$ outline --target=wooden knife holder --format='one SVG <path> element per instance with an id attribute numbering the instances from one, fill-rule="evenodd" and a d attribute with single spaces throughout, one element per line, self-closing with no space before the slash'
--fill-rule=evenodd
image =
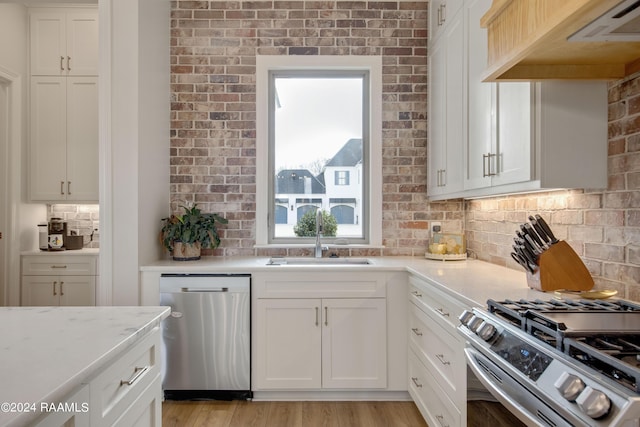
<path id="1" fill-rule="evenodd" d="M 569 245 L 564 241 L 559 241 L 541 254 L 538 258 L 538 268 L 534 274 L 527 272 L 527 283 L 530 288 L 542 291 L 553 291 L 561 289 L 576 291 L 584 291 L 591 290 L 594 286 L 594 282 L 591 275 L 581 259 Z"/>

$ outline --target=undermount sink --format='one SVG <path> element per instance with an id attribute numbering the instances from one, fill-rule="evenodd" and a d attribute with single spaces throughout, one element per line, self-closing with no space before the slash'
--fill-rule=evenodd
<path id="1" fill-rule="evenodd" d="M 371 264 L 370 260 L 366 258 L 334 257 L 321 258 L 305 257 L 272 257 L 267 263 L 267 265 L 326 265 L 330 266 L 335 265 L 367 265 Z"/>

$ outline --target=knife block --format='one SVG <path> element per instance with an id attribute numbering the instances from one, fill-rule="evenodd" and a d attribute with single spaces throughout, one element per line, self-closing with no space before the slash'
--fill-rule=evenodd
<path id="1" fill-rule="evenodd" d="M 561 289 L 576 291 L 582 291 L 591 290 L 594 286 L 593 278 L 580 258 L 570 246 L 564 241 L 559 241 L 541 254 L 538 258 L 538 268 L 534 275 L 527 271 L 527 283 L 530 288 L 543 291 L 553 291 Z"/>

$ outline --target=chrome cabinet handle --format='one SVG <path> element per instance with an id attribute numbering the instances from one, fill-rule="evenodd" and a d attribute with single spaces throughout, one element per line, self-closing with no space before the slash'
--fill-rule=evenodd
<path id="1" fill-rule="evenodd" d="M 318 326 L 319 324 L 319 308 L 317 307 L 315 307 L 315 326 Z"/>
<path id="2" fill-rule="evenodd" d="M 60 187 L 60 194 L 62 195 L 66 194 L 64 192 L 64 181 L 60 181 L 61 186 Z"/>
<path id="3" fill-rule="evenodd" d="M 436 311 L 441 315 L 445 317 L 450 317 L 450 313 L 446 312 L 441 308 L 436 309 Z"/>
<path id="4" fill-rule="evenodd" d="M 64 64 L 63 66 L 64 57 L 62 56 L 60 56 L 60 70 L 63 71 L 64 71 Z"/>
<path id="5" fill-rule="evenodd" d="M 422 294 L 417 291 L 412 291 L 411 293 L 415 296 L 420 298 L 421 296 L 422 298 Z"/>
<path id="6" fill-rule="evenodd" d="M 411 330 L 413 331 L 415 335 L 420 336 L 422 336 L 423 335 L 418 328 L 412 328 Z"/>
<path id="7" fill-rule="evenodd" d="M 437 13 L 437 24 L 438 26 L 442 26 L 443 22 L 442 17 L 442 6 L 441 4 L 438 8 Z"/>
<path id="8" fill-rule="evenodd" d="M 483 177 L 487 177 L 494 176 L 497 174 L 491 170 L 491 160 L 492 158 L 497 156 L 498 155 L 494 154 L 490 153 L 484 154 L 483 155 Z"/>
<path id="9" fill-rule="evenodd" d="M 441 6 L 442 10 L 441 15 L 442 23 L 443 25 L 446 21 L 446 3 L 443 3 Z"/>
<path id="10" fill-rule="evenodd" d="M 451 363 L 445 359 L 443 354 L 435 354 L 436 358 L 444 365 L 450 365 Z"/>
<path id="11" fill-rule="evenodd" d="M 436 418 L 442 427 L 449 427 L 449 425 L 448 424 L 444 424 L 444 416 L 442 415 L 436 415 Z"/>
<path id="12" fill-rule="evenodd" d="M 121 380 L 120 382 L 120 386 L 125 385 L 131 386 L 132 385 L 137 381 L 139 380 L 142 375 L 148 371 L 150 367 L 148 366 L 144 366 L 146 367 L 135 367 L 133 374 L 131 378 L 127 380 Z"/>
<path id="13" fill-rule="evenodd" d="M 418 378 L 416 377 L 411 377 L 411 379 L 415 385 L 416 387 L 421 388 L 422 388 L 422 383 L 421 385 L 418 381 Z"/>
<path id="14" fill-rule="evenodd" d="M 71 59 L 68 55 L 67 58 L 67 70 L 70 71 L 71 71 L 70 62 Z"/>
<path id="15" fill-rule="evenodd" d="M 326 306 L 324 307 L 325 315 L 325 326 L 328 326 L 328 307 Z"/>
<path id="16" fill-rule="evenodd" d="M 54 281 L 52 285 L 53 291 L 53 296 L 56 296 L 57 295 L 56 291 L 56 287 L 57 281 Z"/>
<path id="17" fill-rule="evenodd" d="M 67 265 L 51 265 L 50 268 L 55 269 L 66 269 L 67 267 Z"/>
<path id="18" fill-rule="evenodd" d="M 62 280 L 60 283 L 60 295 L 63 296 L 64 296 L 63 287 L 64 282 Z"/>
<path id="19" fill-rule="evenodd" d="M 72 194 L 70 188 L 71 182 L 69 181 L 67 181 L 67 194 L 70 195 Z"/>

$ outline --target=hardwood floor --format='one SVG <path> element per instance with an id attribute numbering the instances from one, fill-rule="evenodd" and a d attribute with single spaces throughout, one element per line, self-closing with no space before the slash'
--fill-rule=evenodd
<path id="1" fill-rule="evenodd" d="M 162 427 L 428 427 L 413 402 L 320 402 L 314 401 L 286 402 L 216 401 L 164 401 L 162 407 Z"/>

